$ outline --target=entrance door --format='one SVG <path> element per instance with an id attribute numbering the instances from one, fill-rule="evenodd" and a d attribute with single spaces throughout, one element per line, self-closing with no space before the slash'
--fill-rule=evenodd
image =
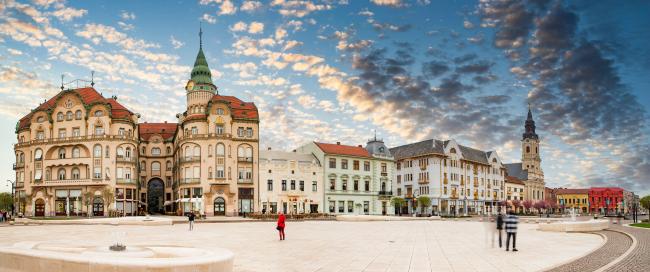
<path id="1" fill-rule="evenodd" d="M 163 199 L 164 195 L 164 184 L 162 180 L 158 179 L 153 179 L 149 181 L 147 188 L 147 205 L 148 203 L 147 209 L 150 214 L 159 213 L 164 213 Z"/>
<path id="2" fill-rule="evenodd" d="M 104 208 L 103 199 L 100 197 L 95 197 L 93 201 L 93 216 L 104 216 Z"/>
<path id="3" fill-rule="evenodd" d="M 386 202 L 384 201 L 382 201 L 382 215 L 386 215 L 387 213 L 387 209 Z"/>
<path id="4" fill-rule="evenodd" d="M 225 215 L 225 210 L 226 210 L 224 198 L 220 197 L 217 197 L 214 201 L 214 215 L 221 215 L 221 216 Z"/>
<path id="5" fill-rule="evenodd" d="M 43 199 L 37 199 L 35 203 L 35 216 L 40 217 L 44 216 L 45 214 L 45 203 Z"/>

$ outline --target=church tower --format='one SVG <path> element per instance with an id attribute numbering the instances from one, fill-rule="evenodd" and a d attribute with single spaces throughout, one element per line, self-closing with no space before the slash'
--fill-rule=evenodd
<path id="1" fill-rule="evenodd" d="M 522 170 L 527 170 L 529 179 L 543 179 L 543 173 L 541 167 L 541 159 L 539 151 L 539 137 L 535 131 L 535 122 L 534 122 L 531 110 L 530 105 L 529 106 L 527 118 L 525 122 L 525 131 L 522 135 Z"/>
<path id="2" fill-rule="evenodd" d="M 191 74 L 191 78 L 187 83 L 185 88 L 187 93 L 187 114 L 204 114 L 208 103 L 217 91 L 217 87 L 213 83 L 211 77 L 211 73 L 205 56 L 202 49 L 202 29 L 200 29 L 199 34 L 200 42 L 200 46 Z"/>

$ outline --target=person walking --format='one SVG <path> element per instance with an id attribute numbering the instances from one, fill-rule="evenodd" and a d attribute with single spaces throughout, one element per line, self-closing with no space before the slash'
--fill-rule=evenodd
<path id="1" fill-rule="evenodd" d="M 194 223 L 195 217 L 195 216 L 194 212 L 190 212 L 188 215 L 189 229 L 190 232 L 191 230 L 192 232 Z"/>
<path id="2" fill-rule="evenodd" d="M 496 218 L 496 230 L 498 233 L 499 248 L 502 248 L 502 233 L 504 222 L 503 214 L 500 211 Z"/>
<path id="3" fill-rule="evenodd" d="M 276 228 L 279 232 L 280 240 L 285 240 L 285 231 L 284 233 L 285 225 L 285 215 L 281 212 L 280 212 L 278 217 L 277 226 Z"/>
<path id="4" fill-rule="evenodd" d="M 518 219 L 513 210 L 510 210 L 504 221 L 505 221 L 505 227 L 507 235 L 506 244 L 506 251 L 509 251 L 510 240 L 512 237 L 512 244 L 513 252 L 517 252 L 516 245 L 516 238 Z"/>

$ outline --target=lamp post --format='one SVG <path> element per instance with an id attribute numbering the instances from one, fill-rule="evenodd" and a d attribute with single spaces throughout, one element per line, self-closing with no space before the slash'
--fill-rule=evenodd
<path id="1" fill-rule="evenodd" d="M 12 205 L 11 203 L 11 213 L 12 217 L 14 215 L 15 207 L 15 181 L 12 181 L 8 179 L 7 180 L 11 185 Z"/>
<path id="2" fill-rule="evenodd" d="M 467 201 L 467 197 L 465 194 L 464 199 L 464 216 L 467 216 L 468 209 L 467 205 L 468 205 Z"/>

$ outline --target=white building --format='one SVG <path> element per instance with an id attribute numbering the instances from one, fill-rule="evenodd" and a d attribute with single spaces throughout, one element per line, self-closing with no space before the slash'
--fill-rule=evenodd
<path id="1" fill-rule="evenodd" d="M 334 214 L 366 214 L 379 215 L 394 214 L 394 208 L 390 207 L 391 186 L 394 169 L 394 163 L 389 151 L 381 140 L 373 139 L 367 145 L 373 152 L 369 152 L 360 145 L 356 146 L 343 145 L 339 142 L 332 144 L 312 142 L 299 147 L 297 151 L 302 153 L 313 154 L 323 163 L 323 177 L 325 181 L 324 208 L 325 213 Z"/>
<path id="2" fill-rule="evenodd" d="M 499 201 L 505 199 L 504 192 L 504 183 L 505 169 L 495 151 L 482 151 L 457 144 L 455 140 L 442 141 L 430 139 L 389 149 L 396 161 L 396 176 L 394 184 L 397 196 L 404 197 L 407 201 L 409 207 L 403 207 L 402 213 L 412 213 L 417 206 L 416 198 L 423 195 L 428 196 L 431 200 L 431 207 L 428 207 L 426 212 L 445 215 L 480 214 L 487 212 L 496 212 Z"/>
<path id="3" fill-rule="evenodd" d="M 525 183 L 517 178 L 512 176 L 508 176 L 507 175 L 505 185 L 506 183 L 506 200 L 510 202 L 510 201 L 515 200 L 523 201 L 524 199 L 524 195 Z"/>
<path id="4" fill-rule="evenodd" d="M 289 214 L 312 213 L 323 213 L 323 168 L 319 160 L 313 155 L 293 152 L 275 151 L 269 149 L 260 151 L 260 185 L 259 189 L 260 197 L 260 202 L 257 207 L 262 207 L 262 211 L 266 213 L 276 213 L 279 211 Z"/>

